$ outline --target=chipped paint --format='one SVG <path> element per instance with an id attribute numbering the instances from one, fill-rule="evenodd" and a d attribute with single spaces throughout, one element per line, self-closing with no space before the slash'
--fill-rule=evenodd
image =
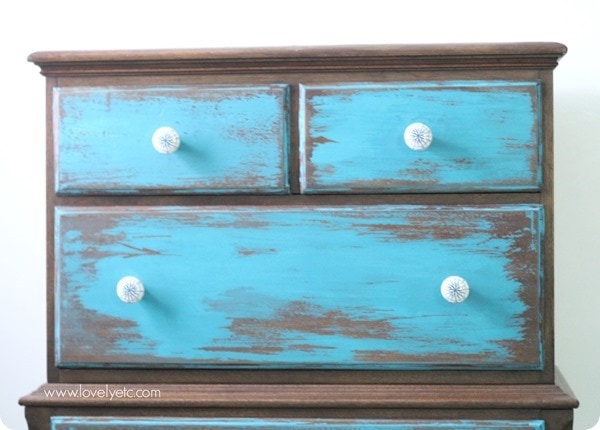
<path id="1" fill-rule="evenodd" d="M 540 289 L 543 212 L 541 205 L 497 205 L 472 207 L 383 205 L 379 206 L 290 207 L 139 207 L 135 212 L 111 208 L 57 208 L 57 362 L 63 367 L 142 366 L 403 369 L 422 368 L 539 369 L 542 365 Z M 146 297 L 134 306 L 120 303 L 115 292 L 116 281 L 127 274 L 138 277 L 146 286 Z M 450 275 L 459 275 L 467 279 L 472 289 L 468 300 L 460 304 L 448 304 L 439 292 L 441 280 Z"/>
<path id="2" fill-rule="evenodd" d="M 288 188 L 287 165 L 289 146 L 289 88 L 283 84 L 261 87 L 226 87 L 116 88 L 55 88 L 53 93 L 55 110 L 54 139 L 57 157 L 56 164 L 56 190 L 59 194 L 106 193 L 138 193 L 145 191 L 175 193 L 286 193 Z M 167 155 L 156 152 L 151 145 L 151 136 L 160 126 L 172 126 L 180 135 L 183 144 L 175 153 Z"/>
<path id="3" fill-rule="evenodd" d="M 515 191 L 538 190 L 541 182 L 541 119 L 540 86 L 538 82 L 478 81 L 446 81 L 448 82 L 375 83 L 323 86 L 301 86 L 300 105 L 300 126 L 301 184 L 305 193 L 338 192 L 393 192 L 505 190 Z M 426 151 L 412 151 L 403 142 L 404 129 L 413 122 L 425 122 L 433 131 L 434 141 Z"/>
<path id="4" fill-rule="evenodd" d="M 283 418 L 262 419 L 252 418 L 171 418 L 167 417 L 157 418 L 138 417 L 134 418 L 112 417 L 93 417 L 51 416 L 52 430 L 95 429 L 115 430 L 125 428 L 134 430 L 151 428 L 157 430 L 179 428 L 199 430 L 230 430 L 245 429 L 268 430 L 279 429 L 302 430 L 439 430 L 447 429 L 480 430 L 488 429 L 493 430 L 521 429 L 538 430 L 544 430 L 545 426 L 543 420 L 415 420 L 381 419 L 317 419 Z"/>

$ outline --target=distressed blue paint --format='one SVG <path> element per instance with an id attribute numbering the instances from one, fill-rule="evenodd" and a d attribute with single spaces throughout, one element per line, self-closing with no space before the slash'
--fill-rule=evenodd
<path id="1" fill-rule="evenodd" d="M 487 429 L 506 430 L 521 429 L 544 430 L 545 426 L 542 420 L 447 420 L 443 421 L 421 420 L 380 420 L 358 419 L 354 420 L 344 419 L 231 419 L 181 418 L 126 418 L 108 417 L 104 418 L 90 417 L 68 417 L 56 416 L 51 418 L 52 430 L 73 430 L 91 428 L 97 429 L 110 428 L 162 428 L 215 429 L 221 430 L 247 428 L 262 430 L 275 429 L 292 429 L 296 430 L 311 429 L 344 430 L 379 430 L 387 429 L 410 430 L 459 429 L 468 430 Z"/>
<path id="2" fill-rule="evenodd" d="M 501 206 L 464 208 L 399 206 L 384 205 L 319 208 L 178 208 L 138 208 L 134 211 L 95 208 L 57 209 L 57 305 L 56 344 L 57 362 L 62 366 L 129 366 L 137 363 L 207 367 L 257 367 L 386 368 L 455 367 L 540 369 L 542 349 L 539 330 L 534 334 L 524 332 L 527 323 L 539 327 L 538 301 L 523 302 L 518 293 L 523 289 L 535 289 L 534 298 L 539 294 L 542 206 Z M 472 290 L 468 300 L 458 305 L 448 303 L 440 296 L 440 283 L 449 274 L 467 278 Z M 147 289 L 143 301 L 134 305 L 121 303 L 114 292 L 117 281 L 128 274 L 140 278 Z M 535 273 L 531 285 L 521 285 L 511 266 L 511 257 L 530 250 L 536 254 L 533 264 L 519 270 Z M 534 345 L 533 354 L 516 359 L 508 343 Z M 382 361 L 372 358 L 374 353 L 404 355 Z M 500 224 L 512 223 L 507 234 L 499 234 Z M 535 321 L 527 321 L 523 314 L 533 308 Z M 83 331 L 85 319 L 99 318 Z M 107 332 L 94 333 L 102 325 Z"/>
<path id="3" fill-rule="evenodd" d="M 200 87 L 144 88 L 59 88 L 54 89 L 55 144 L 57 153 L 56 183 L 57 192 L 67 194 L 90 193 L 135 193 L 145 190 L 168 192 L 204 193 L 251 192 L 280 193 L 287 191 L 287 155 L 289 144 L 288 101 L 288 88 L 282 84 L 266 87 L 228 87 L 222 88 Z M 161 126 L 170 126 L 178 131 L 183 144 L 177 152 L 167 155 L 156 152 L 151 143 L 152 133 Z"/>
<path id="4" fill-rule="evenodd" d="M 360 84 L 324 86 L 301 86 L 300 118 L 301 182 L 304 193 L 369 190 L 373 192 L 389 192 L 505 190 L 538 190 L 541 183 L 541 116 L 540 85 L 536 82 L 473 81 L 449 81 L 436 83 Z M 423 122 L 433 130 L 433 143 L 426 151 L 413 151 L 405 145 L 403 137 L 404 129 L 413 122 Z"/>

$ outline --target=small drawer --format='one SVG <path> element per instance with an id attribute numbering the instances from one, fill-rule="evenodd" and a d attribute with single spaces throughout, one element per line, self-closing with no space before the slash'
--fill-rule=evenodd
<path id="1" fill-rule="evenodd" d="M 134 211 L 116 208 L 58 208 L 56 219 L 56 364 L 61 367 L 148 367 L 322 369 L 540 369 L 542 352 L 540 291 L 543 209 L 538 205 L 468 207 L 383 206 L 285 207 L 139 207 Z"/>
<path id="2" fill-rule="evenodd" d="M 108 430 L 135 429 L 176 429 L 211 430 L 247 429 L 266 430 L 279 429 L 302 430 L 429 430 L 447 429 L 478 430 L 484 429 L 505 430 L 527 429 L 534 430 L 545 430 L 544 422 L 539 420 L 475 420 L 450 420 L 446 421 L 420 420 L 327 419 L 214 419 L 192 418 L 163 418 L 107 417 L 103 418 L 91 417 L 66 417 L 58 416 L 52 418 L 52 430 L 104 429 Z"/>
<path id="3" fill-rule="evenodd" d="M 288 187 L 287 158 L 289 143 L 288 108 L 288 88 L 282 84 L 260 87 L 206 87 L 190 86 L 162 88 L 132 87 L 125 88 L 111 87 L 104 88 L 60 87 L 54 89 L 54 138 L 56 157 L 56 190 L 58 194 L 157 193 L 285 193 Z"/>
<path id="4" fill-rule="evenodd" d="M 541 120 L 540 85 L 536 82 L 474 81 L 446 81 L 442 82 L 376 83 L 301 87 L 300 141 L 301 149 L 301 186 L 304 193 L 351 192 L 385 193 L 393 192 L 531 191 L 539 189 L 541 181 Z"/>

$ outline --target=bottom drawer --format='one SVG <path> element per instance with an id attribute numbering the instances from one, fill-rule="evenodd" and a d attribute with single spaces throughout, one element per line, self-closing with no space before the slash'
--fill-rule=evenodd
<path id="1" fill-rule="evenodd" d="M 494 429 L 499 430 L 522 429 L 545 429 L 544 422 L 539 420 L 528 421 L 468 420 L 435 421 L 427 420 L 334 420 L 308 419 L 304 420 L 292 419 L 200 419 L 176 418 L 129 418 L 107 417 L 102 418 L 90 417 L 53 417 L 51 429 L 56 430 L 96 429 L 173 429 L 177 428 L 194 429 L 215 429 L 219 430 L 230 429 L 321 429 L 333 430 L 340 429 L 357 429 L 368 430 L 391 429 L 407 430 L 454 429 Z"/>

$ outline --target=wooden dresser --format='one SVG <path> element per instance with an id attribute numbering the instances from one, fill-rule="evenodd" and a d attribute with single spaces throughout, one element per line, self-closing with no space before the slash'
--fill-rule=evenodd
<path id="1" fill-rule="evenodd" d="M 571 429 L 576 401 L 555 373 L 553 342 L 553 170 L 552 71 L 567 48 L 557 43 L 490 44 L 91 52 L 38 52 L 29 56 L 47 79 L 48 382 L 21 400 L 31 429 L 373 429 Z"/>

